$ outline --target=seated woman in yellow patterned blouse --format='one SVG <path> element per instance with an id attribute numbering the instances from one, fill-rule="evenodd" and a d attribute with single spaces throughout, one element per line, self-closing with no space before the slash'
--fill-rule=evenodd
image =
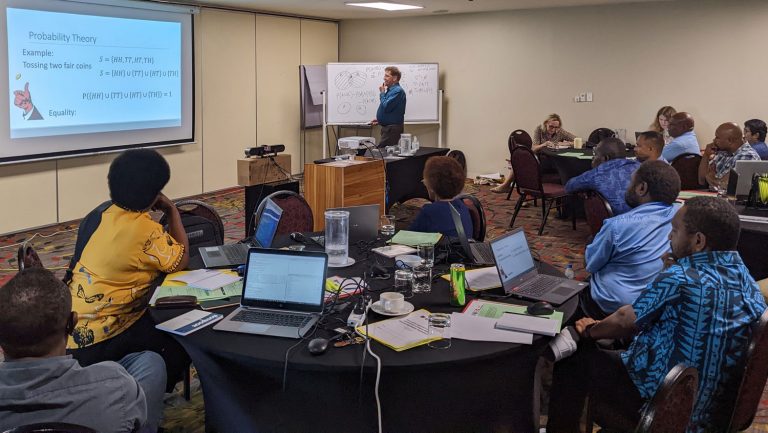
<path id="1" fill-rule="evenodd" d="M 112 205 L 102 213 L 101 221 L 84 248 L 80 259 L 74 267 L 72 279 L 69 284 L 73 302 L 72 309 L 78 313 L 78 323 L 68 342 L 69 352 L 84 366 L 107 360 L 117 361 L 129 353 L 147 350 L 158 352 L 165 360 L 169 386 L 175 384 L 189 361 L 186 353 L 172 338 L 155 328 L 150 315 L 146 312 L 153 282 L 165 273 L 185 269 L 189 259 L 187 238 L 177 207 L 161 192 L 171 177 L 169 165 L 158 152 L 146 148 L 125 151 L 113 161 L 109 169 L 108 180 Z M 149 210 L 163 211 L 168 217 L 168 232 L 150 217 Z"/>

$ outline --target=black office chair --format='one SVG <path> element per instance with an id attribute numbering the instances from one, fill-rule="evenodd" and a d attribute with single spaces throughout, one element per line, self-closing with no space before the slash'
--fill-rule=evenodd
<path id="1" fill-rule="evenodd" d="M 598 128 L 591 132 L 585 145 L 586 148 L 592 148 L 596 147 L 598 143 L 604 139 L 609 138 L 616 137 L 615 131 L 608 128 Z"/>

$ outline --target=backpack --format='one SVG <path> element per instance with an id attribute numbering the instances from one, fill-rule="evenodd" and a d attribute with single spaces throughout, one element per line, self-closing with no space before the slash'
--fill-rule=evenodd
<path id="1" fill-rule="evenodd" d="M 199 256 L 199 248 L 204 247 L 218 246 L 224 244 L 224 228 L 222 220 L 214 208 L 204 202 L 196 200 L 182 200 L 174 202 L 180 213 L 181 221 L 187 235 L 189 243 L 189 257 L 192 258 Z M 165 215 L 160 220 L 160 224 L 168 231 L 167 218 Z"/>

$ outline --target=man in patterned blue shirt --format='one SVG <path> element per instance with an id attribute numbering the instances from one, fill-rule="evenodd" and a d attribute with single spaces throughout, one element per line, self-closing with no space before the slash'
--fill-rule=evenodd
<path id="1" fill-rule="evenodd" d="M 636 423 L 643 405 L 652 398 L 666 374 L 679 362 L 696 368 L 699 373 L 698 393 L 687 432 L 723 431 L 731 404 L 740 379 L 739 371 L 751 338 L 751 325 L 765 312 L 766 304 L 758 287 L 735 250 L 740 230 L 739 218 L 733 207 L 724 200 L 712 197 L 697 197 L 687 201 L 673 219 L 670 237 L 672 253 L 665 258 L 666 269 L 646 288 L 632 305 L 626 305 L 602 321 L 585 318 L 576 322 L 575 329 L 567 328 L 552 342 L 582 340 L 574 354 L 556 363 L 549 409 L 548 433 L 576 432 L 586 396 L 597 400 L 618 416 Z M 630 337 L 635 336 L 626 352 L 597 349 L 593 340 Z M 555 354 L 555 358 L 569 355 L 563 351 Z M 557 344 L 552 351 L 569 345 Z"/>
<path id="2" fill-rule="evenodd" d="M 639 166 L 639 162 L 626 159 L 626 153 L 625 144 L 618 138 L 605 138 L 594 148 L 594 156 L 592 162 L 592 169 L 576 177 L 570 179 L 565 186 L 566 192 L 570 194 L 580 191 L 592 190 L 600 193 L 611 206 L 615 216 L 631 210 L 625 199 L 625 193 L 630 183 L 632 174 Z"/>

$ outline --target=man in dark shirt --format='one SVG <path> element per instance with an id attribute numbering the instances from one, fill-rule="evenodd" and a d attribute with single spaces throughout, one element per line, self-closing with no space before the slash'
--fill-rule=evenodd
<path id="1" fill-rule="evenodd" d="M 589 190 L 597 191 L 606 199 L 611 206 L 614 215 L 619 215 L 631 209 L 625 200 L 625 193 L 631 181 L 632 173 L 639 167 L 640 163 L 636 161 L 626 159 L 626 150 L 625 145 L 619 138 L 606 138 L 601 141 L 594 150 L 594 156 L 592 162 L 592 169 L 576 177 L 572 178 L 566 183 L 565 188 L 567 193 Z"/>
<path id="2" fill-rule="evenodd" d="M 665 268 L 631 305 L 625 305 L 600 322 L 587 317 L 576 322 L 575 328 L 567 327 L 553 340 L 544 356 L 556 359 L 548 416 L 547 433 L 576 432 L 587 395 L 618 416 L 632 422 L 638 421 L 642 405 L 652 398 L 668 372 L 679 363 L 698 369 L 698 391 L 687 432 L 725 431 L 729 407 L 740 378 L 739 371 L 751 339 L 751 326 L 766 311 L 766 304 L 757 284 L 750 275 L 735 248 L 739 238 L 740 224 L 736 211 L 727 201 L 714 197 L 697 197 L 687 201 L 672 220 L 672 230 L 669 236 L 672 252 L 664 258 Z M 594 340 L 634 337 L 627 351 L 610 351 L 597 348 Z M 607 429 L 617 426 L 601 425 Z"/>
<path id="3" fill-rule="evenodd" d="M 388 146 L 393 146 L 397 145 L 400 137 L 404 130 L 404 115 L 406 107 L 406 95 L 399 83 L 401 77 L 401 73 L 397 67 L 390 66 L 385 68 L 384 79 L 383 84 L 379 87 L 380 95 L 380 104 L 376 113 L 376 117 L 372 122 L 373 126 L 377 124 L 381 126 L 381 137 L 377 147 L 382 148 Z"/>
<path id="4" fill-rule="evenodd" d="M 28 268 L 18 274 L 0 289 L 0 345 L 6 358 L 0 365 L 0 432 L 23 425 L 46 422 L 63 422 L 89 427 L 101 433 L 145 431 L 156 431 L 161 418 L 163 393 L 166 380 L 165 365 L 161 356 L 153 352 L 130 353 L 117 363 L 109 361 L 83 367 L 66 352 L 66 342 L 77 322 L 77 313 L 72 311 L 72 301 L 68 287 L 50 272 L 42 268 Z"/>

